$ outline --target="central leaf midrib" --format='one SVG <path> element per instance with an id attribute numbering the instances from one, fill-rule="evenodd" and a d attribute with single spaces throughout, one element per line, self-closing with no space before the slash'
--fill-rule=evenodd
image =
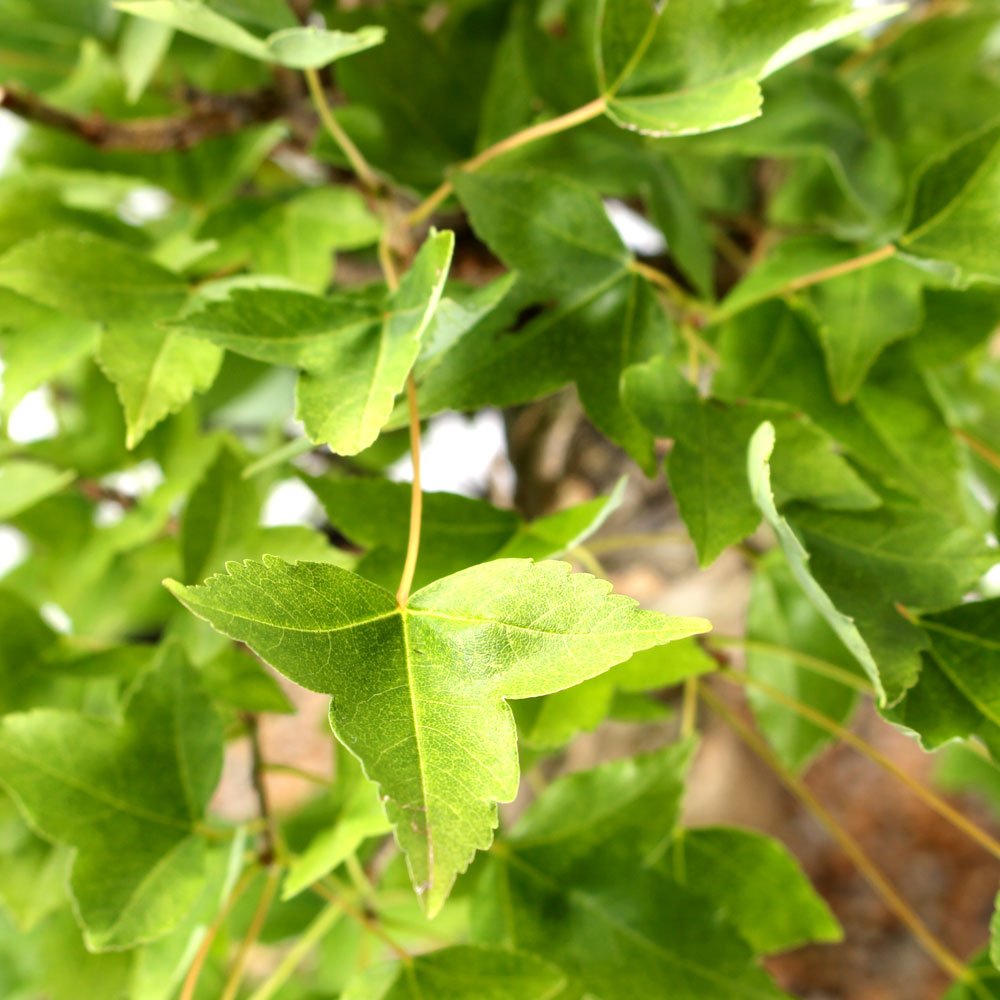
<path id="1" fill-rule="evenodd" d="M 433 825 L 430 813 L 428 791 L 428 781 L 425 769 L 425 759 L 418 708 L 419 703 L 410 652 L 409 613 L 400 612 L 403 635 L 403 653 L 413 726 L 422 804 L 424 809 L 427 852 L 426 858 L 427 864 L 425 895 L 429 896 L 433 888 L 435 879 Z"/>

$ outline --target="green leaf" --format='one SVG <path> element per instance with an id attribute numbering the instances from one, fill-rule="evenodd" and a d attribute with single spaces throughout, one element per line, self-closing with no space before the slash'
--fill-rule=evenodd
<path id="1" fill-rule="evenodd" d="M 685 742 L 650 755 L 618 761 L 564 778 L 550 785 L 528 809 L 508 839 L 496 848 L 478 886 L 473 911 L 473 926 L 478 938 L 512 943 L 539 952 L 563 968 L 571 980 L 565 997 L 599 996 L 604 1000 L 629 1000 L 636 997 L 669 1000 L 701 1000 L 706 996 L 784 997 L 754 963 L 751 951 L 734 927 L 719 920 L 716 905 L 666 875 L 657 861 L 673 839 L 685 774 L 694 746 Z"/>
<path id="2" fill-rule="evenodd" d="M 520 1000 L 554 1000 L 561 992 L 566 980 L 558 969 L 537 956 L 528 953 L 475 945 L 458 945 L 415 957 L 406 964 L 375 966 L 351 982 L 341 996 L 341 1000 L 422 1000 L 428 996 L 450 1000 L 509 1000 L 515 996 Z"/>
<path id="3" fill-rule="evenodd" d="M 842 264 L 858 255 L 858 249 L 826 237 L 808 236 L 796 236 L 781 241 L 768 252 L 767 256 L 746 275 L 724 299 L 715 315 L 717 321 L 728 319 L 745 310 L 770 298 L 791 294 L 797 280 L 809 275 Z"/>
<path id="4" fill-rule="evenodd" d="M 136 17 L 129 17 L 122 31 L 118 54 L 122 75 L 126 85 L 126 96 L 130 103 L 137 102 L 154 76 L 173 39 L 174 29 L 169 25 Z"/>
<path id="5" fill-rule="evenodd" d="M 204 845 L 195 831 L 221 768 L 222 740 L 218 722 L 177 646 L 168 647 L 130 699 L 121 725 L 72 713 L 45 709 L 5 717 L 0 724 L 0 775 L 32 826 L 47 838 L 77 849 L 70 884 L 89 947 L 95 950 L 126 948 L 159 937 L 174 928 L 196 899 L 201 887 Z"/>
<path id="6" fill-rule="evenodd" d="M 62 471 L 54 467 L 30 460 L 17 458 L 0 461 L 0 521 L 6 521 L 51 495 L 61 490 L 75 479 L 75 473 L 69 470 Z"/>
<path id="7" fill-rule="evenodd" d="M 415 579 L 418 586 L 494 558 L 531 558 L 539 560 L 560 556 L 595 533 L 621 502 L 625 485 L 623 478 L 609 496 L 579 504 L 525 523 L 513 511 L 499 509 L 485 502 L 454 494 L 431 492 L 423 495 L 422 550 Z M 379 479 L 301 477 L 323 504 L 332 525 L 350 540 L 368 550 L 357 566 L 357 572 L 387 589 L 395 585 L 403 567 L 408 539 L 411 485 Z"/>
<path id="8" fill-rule="evenodd" d="M 99 334 L 99 325 L 67 316 L 4 289 L 0 293 L 0 349 L 3 355 L 2 394 L 0 398 L 0 415 L 7 417 L 25 395 L 93 353 Z"/>
<path id="9" fill-rule="evenodd" d="M 994 968 L 1000 969 L 1000 895 L 997 900 L 994 906 L 994 913 L 990 925 L 990 939 L 989 956 Z"/>
<path id="10" fill-rule="evenodd" d="M 642 695 L 679 684 L 688 678 L 700 676 L 716 669 L 717 663 L 693 640 L 683 640 L 638 652 L 606 673 L 567 690 L 536 699 L 527 699 L 515 703 L 514 709 L 521 741 L 535 749 L 552 750 L 565 745 L 580 732 L 592 730 L 609 716 L 617 717 L 616 712 L 630 696 L 641 700 L 631 702 L 632 708 L 653 704 Z"/>
<path id="11" fill-rule="evenodd" d="M 116 9 L 178 30 L 260 61 L 279 64 L 294 69 L 319 69 L 335 61 L 380 44 L 385 36 L 384 28 L 367 27 L 352 33 L 309 27 L 291 27 L 276 31 L 263 40 L 198 0 L 120 0 L 113 5 Z"/>
<path id="12" fill-rule="evenodd" d="M 83 232 L 57 230 L 38 235 L 17 244 L 0 257 L 0 284 L 34 301 L 73 316 L 98 322 L 145 323 L 155 319 L 170 319 L 184 302 L 186 290 L 181 278 L 140 255 L 132 248 Z"/>
<path id="13" fill-rule="evenodd" d="M 588 186 L 553 175 L 528 173 L 458 173 L 454 178 L 456 191 L 478 236 L 512 269 L 519 271 L 522 280 L 550 295 L 567 294 L 598 285 L 623 274 L 631 258 L 597 194 Z"/>
<path id="14" fill-rule="evenodd" d="M 282 899 L 289 899 L 304 891 L 353 855 L 365 840 L 388 833 L 392 828 L 387 818 L 377 788 L 360 774 L 358 780 L 350 785 L 333 825 L 320 832 L 301 853 L 291 860 L 282 890 Z M 338 787 L 344 782 L 345 776 L 339 766 L 336 777 Z"/>
<path id="15" fill-rule="evenodd" d="M 354 455 L 371 445 L 389 419 L 397 393 L 401 391 L 419 352 L 421 339 L 438 304 L 445 283 L 454 243 L 452 232 L 431 234 L 396 290 L 384 305 L 365 296 L 325 299 L 300 293 L 261 288 L 234 291 L 231 298 L 177 321 L 181 329 L 257 360 L 300 367 L 302 372 L 297 386 L 297 410 L 311 439 L 342 455 Z"/>
<path id="16" fill-rule="evenodd" d="M 129 449 L 136 447 L 149 431 L 165 418 L 181 409 L 195 393 L 207 390 L 214 381 L 222 362 L 222 352 L 214 345 L 183 335 L 180 331 L 148 322 L 108 325 L 101 337 L 97 356 L 102 369 L 115 385 L 125 413 L 127 430 L 126 444 Z"/>
<path id="17" fill-rule="evenodd" d="M 758 81 L 813 50 L 899 13 L 905 8 L 901 4 L 855 11 L 848 0 L 779 0 L 755 0 L 718 7 L 691 0 L 673 0 L 668 4 L 651 4 L 643 0 L 600 0 L 599 14 L 598 74 L 609 117 L 619 126 L 654 136 L 685 135 L 729 127 L 754 118 L 761 114 L 762 97 Z"/>
<path id="18" fill-rule="evenodd" d="M 756 954 L 766 955 L 789 950 L 813 942 L 837 942 L 843 937 L 840 926 L 826 904 L 813 888 L 790 853 L 776 840 L 748 830 L 720 827 L 708 827 L 682 831 L 660 866 L 665 873 L 679 872 L 685 885 L 697 894 L 715 903 L 720 917 L 737 928 Z"/>
<path id="19" fill-rule="evenodd" d="M 256 484 L 242 477 L 243 464 L 227 443 L 219 449 L 218 456 L 190 495 L 181 524 L 181 548 L 185 581 L 194 582 L 224 565 L 227 560 L 246 553 L 247 540 L 257 527 L 261 503 Z"/>
<path id="20" fill-rule="evenodd" d="M 954 435 L 945 424 L 945 417 L 924 373 L 917 369 L 903 346 L 887 351 L 854 401 L 842 405 L 833 398 L 823 359 L 806 315 L 776 302 L 743 313 L 725 326 L 721 344 L 722 366 L 712 385 L 721 398 L 736 402 L 754 397 L 772 400 L 801 409 L 836 441 L 839 447 L 865 470 L 866 479 L 887 495 L 902 497 L 910 505 L 948 513 L 960 522 L 967 520 L 968 504 L 962 479 L 962 462 Z M 760 343 L 767 343 L 766 353 L 761 355 Z"/>
<path id="21" fill-rule="evenodd" d="M 183 336 L 159 324 L 175 316 L 185 300 L 186 288 L 181 278 L 122 245 L 81 232 L 55 231 L 19 243 L 0 259 L 0 284 L 40 303 L 70 315 L 104 324 L 99 349 L 100 364 L 115 384 L 126 415 L 128 447 L 133 448 L 153 426 L 185 404 L 194 392 L 210 387 L 222 358 L 218 349 Z"/>
<path id="22" fill-rule="evenodd" d="M 746 665 L 748 673 L 836 722 L 845 723 L 857 701 L 857 692 L 842 682 L 810 669 L 801 658 L 819 661 L 852 674 L 860 673 L 858 664 L 828 623 L 807 599 L 780 552 L 774 552 L 765 557 L 755 568 L 748 611 Z M 749 687 L 748 698 L 759 727 L 784 763 L 794 770 L 804 768 L 820 749 L 830 742 L 830 734 L 759 690 Z"/>
<path id="23" fill-rule="evenodd" d="M 466 868 L 475 851 L 489 846 L 496 821 L 496 802 L 514 798 L 518 781 L 515 733 L 505 698 L 532 697 L 568 687 L 597 674 L 641 649 L 706 630 L 708 623 L 638 610 L 632 600 L 608 594 L 609 586 L 559 563 L 499 560 L 449 576 L 418 591 L 402 609 L 385 590 L 336 567 L 304 563 L 294 566 L 266 556 L 263 563 L 230 564 L 228 574 L 214 577 L 200 587 L 186 588 L 170 581 L 170 589 L 187 607 L 219 630 L 249 645 L 263 658 L 300 685 L 332 695 L 330 722 L 340 741 L 363 762 L 368 777 L 378 783 L 417 890 L 431 915 L 440 909 L 457 874 Z"/>
<path id="24" fill-rule="evenodd" d="M 846 647 L 862 666 L 872 682 L 880 699 L 884 703 L 887 695 L 877 665 L 867 644 L 852 619 L 838 610 L 825 591 L 812 575 L 810 565 L 810 556 L 787 521 L 778 513 L 771 484 L 770 460 L 775 446 L 776 434 L 772 424 L 766 423 L 760 426 L 750 441 L 748 456 L 748 476 L 754 501 L 777 536 L 793 576 L 818 612 L 823 616 Z"/>
<path id="25" fill-rule="evenodd" d="M 445 409 L 472 410 L 487 404 L 502 406 L 518 404 L 550 393 L 569 382 L 575 382 L 587 415 L 599 430 L 629 453 L 646 473 L 652 474 L 656 465 L 653 436 L 641 425 L 622 398 L 622 373 L 631 366 L 669 350 L 673 329 L 651 285 L 638 275 L 625 271 L 601 284 L 578 290 L 578 294 L 534 319 L 515 333 L 503 326 L 476 328 L 456 343 L 420 385 L 421 412 L 425 414 Z"/>
<path id="26" fill-rule="evenodd" d="M 671 487 L 703 566 L 712 563 L 724 549 L 755 531 L 761 518 L 749 489 L 743 464 L 750 437 L 763 420 L 776 421 L 782 429 L 781 444 L 775 459 L 775 476 L 780 502 L 796 496 L 825 506 L 861 509 L 877 505 L 879 500 L 835 450 L 834 442 L 813 425 L 801 420 L 783 406 L 757 401 L 735 406 L 700 397 L 667 358 L 661 358 L 627 369 L 623 376 L 623 390 L 627 404 L 657 436 L 675 439 L 667 464 Z"/>
<path id="27" fill-rule="evenodd" d="M 281 688 L 275 677 L 253 656 L 233 645 L 227 645 L 224 649 L 201 666 L 200 674 L 203 686 L 216 702 L 244 712 L 262 713 L 291 714 L 295 712 L 295 707 Z"/>
<path id="28" fill-rule="evenodd" d="M 965 603 L 943 612 L 920 617 L 920 624 L 930 642 L 930 657 L 960 695 L 974 710 L 975 714 L 996 726 L 1000 724 L 1000 597 L 988 600 Z"/>
<path id="29" fill-rule="evenodd" d="M 890 343 L 915 334 L 923 318 L 920 277 L 914 269 L 899 261 L 890 259 L 874 266 L 823 282 L 812 291 L 812 297 L 819 314 L 819 333 L 827 363 L 834 396 L 840 403 L 853 398 L 879 355 Z"/>
<path id="30" fill-rule="evenodd" d="M 914 256 L 942 261 L 953 266 L 965 284 L 980 278 L 1000 282 L 1000 257 L 995 208 L 1000 192 L 1000 125 L 993 124 L 970 137 L 951 150 L 927 164 L 917 181 L 907 232 L 899 241 L 902 248 Z"/>

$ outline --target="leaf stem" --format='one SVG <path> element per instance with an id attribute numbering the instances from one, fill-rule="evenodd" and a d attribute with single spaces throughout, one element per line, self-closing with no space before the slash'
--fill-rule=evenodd
<path id="1" fill-rule="evenodd" d="M 893 761 L 855 733 L 806 704 L 802 703 L 769 684 L 754 677 L 723 669 L 718 675 L 729 682 L 745 688 L 753 688 L 853 747 L 861 754 L 899 780 L 936 813 L 968 836 L 996 858 L 1000 859 L 1000 843 L 965 817 L 933 791 L 920 783 Z"/>
<path id="2" fill-rule="evenodd" d="M 334 926 L 343 913 L 343 908 L 339 901 L 332 902 L 319 913 L 294 942 L 272 974 L 250 995 L 249 1000 L 270 1000 L 285 984 L 310 952 Z"/>
<path id="3" fill-rule="evenodd" d="M 263 823 L 259 860 L 262 865 L 270 865 L 281 852 L 280 834 L 270 804 L 269 795 L 264 776 L 266 768 L 259 736 L 259 722 L 257 716 L 251 713 L 246 713 L 243 718 L 246 725 L 251 752 L 251 782 L 257 799 L 259 815 Z"/>
<path id="4" fill-rule="evenodd" d="M 852 688 L 864 694 L 873 694 L 873 689 L 869 681 L 837 665 L 792 648 L 755 640 L 713 634 L 704 638 L 705 645 L 719 649 L 739 648 L 749 651 L 788 659 L 810 671 Z"/>
<path id="5" fill-rule="evenodd" d="M 184 980 L 178 1000 L 193 1000 L 196 992 L 202 969 L 219 931 L 238 900 L 249 885 L 256 873 L 256 867 L 252 866 L 245 869 L 224 903 L 208 928 L 198 947 Z"/>
<path id="6" fill-rule="evenodd" d="M 663 290 L 674 305 L 688 318 L 693 318 L 705 323 L 711 317 L 711 310 L 708 305 L 688 293 L 678 282 L 665 272 L 641 261 L 633 259 L 629 264 L 629 270 Z"/>
<path id="7" fill-rule="evenodd" d="M 408 376 L 406 385 L 409 416 L 409 426 L 412 464 L 413 470 L 409 532 L 407 548 L 402 574 L 396 597 L 399 607 L 405 607 L 408 601 L 414 578 L 420 546 L 422 519 L 421 450 L 420 421 L 415 378 L 411 372 Z"/>
<path id="8" fill-rule="evenodd" d="M 223 991 L 219 1000 L 235 1000 L 241 984 L 250 952 L 257 940 L 274 898 L 282 871 L 276 865 L 268 870 L 267 877 L 246 934 L 240 944 L 239 949 Z"/>
<path id="9" fill-rule="evenodd" d="M 967 984 L 977 982 L 976 977 L 960 958 L 950 951 L 935 935 L 892 885 L 852 835 L 839 824 L 803 781 L 784 767 L 764 741 L 704 685 L 699 685 L 701 696 L 706 703 L 774 773 L 779 780 L 802 802 L 828 832 L 888 907 L 912 933 L 931 958 L 952 978 Z"/>
<path id="10" fill-rule="evenodd" d="M 563 115 L 529 127 L 496 143 L 457 167 L 459 171 L 472 173 L 494 159 L 508 152 L 537 140 L 565 131 L 601 116 L 607 107 L 603 96 Z M 427 219 L 454 191 L 453 180 L 447 179 L 406 217 L 407 225 L 415 226 Z"/>
<path id="11" fill-rule="evenodd" d="M 306 68 L 304 74 L 314 107 L 322 123 L 347 158 L 353 170 L 366 189 L 372 193 L 378 193 L 382 183 L 361 152 L 337 121 L 328 101 L 317 71 L 312 68 Z"/>
<path id="12" fill-rule="evenodd" d="M 397 958 L 408 964 L 413 960 L 410 954 L 388 935 L 378 921 L 353 905 L 346 897 L 343 887 L 330 875 L 323 879 L 314 883 L 310 887 L 313 892 L 330 902 L 341 907 L 344 913 L 353 919 L 393 951 Z"/>
<path id="13" fill-rule="evenodd" d="M 897 247 L 890 243 L 870 252 L 801 276 L 790 281 L 783 288 L 784 293 L 796 292 L 824 282 L 874 265 L 888 259 L 897 253 Z"/>
<path id="14" fill-rule="evenodd" d="M 318 773 L 307 770 L 291 764 L 274 762 L 264 762 L 262 766 L 263 770 L 272 773 L 289 775 L 320 786 L 329 787 L 333 785 L 332 780 Z"/>
<path id="15" fill-rule="evenodd" d="M 683 741 L 694 735 L 697 726 L 698 686 L 697 677 L 690 677 L 684 682 L 682 709 L 680 728 L 680 736 Z"/>
<path id="16" fill-rule="evenodd" d="M 1000 453 L 996 452 L 986 444 L 964 430 L 960 428 L 954 428 L 953 434 L 965 443 L 985 461 L 995 469 L 1000 472 Z"/>

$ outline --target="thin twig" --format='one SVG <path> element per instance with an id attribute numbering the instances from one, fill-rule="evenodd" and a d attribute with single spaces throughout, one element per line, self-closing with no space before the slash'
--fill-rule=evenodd
<path id="1" fill-rule="evenodd" d="M 873 688 L 869 681 L 837 665 L 792 648 L 750 639 L 712 634 L 703 640 L 708 647 L 719 649 L 736 648 L 787 659 L 814 673 L 835 681 L 865 694 L 873 694 Z"/>
<path id="2" fill-rule="evenodd" d="M 353 905 L 347 897 L 342 886 L 331 875 L 309 886 L 312 891 L 326 900 L 340 906 L 345 914 L 357 922 L 366 930 L 385 944 L 402 961 L 408 963 L 412 961 L 411 955 L 387 934 L 378 921 Z"/>
<path id="3" fill-rule="evenodd" d="M 469 173 L 474 172 L 497 157 L 532 142 L 567 130 L 596 118 L 603 114 L 606 108 L 605 98 L 601 97 L 583 106 L 563 115 L 527 128 L 498 142 L 457 167 L 459 171 Z M 440 186 L 406 217 L 407 224 L 414 227 L 428 218 L 454 191 L 453 180 L 447 179 Z"/>
<path id="4" fill-rule="evenodd" d="M 730 682 L 745 688 L 752 687 L 849 745 L 904 784 L 930 808 L 977 843 L 993 856 L 1000 860 L 1000 842 L 966 818 L 933 791 L 921 784 L 893 761 L 855 733 L 806 704 L 802 703 L 769 684 L 749 675 L 737 673 L 729 670 L 721 670 L 717 675 Z"/>
<path id="5" fill-rule="evenodd" d="M 953 434 L 965 443 L 985 461 L 995 469 L 1000 472 L 1000 454 L 978 439 L 961 428 L 954 428 Z"/>
<path id="6" fill-rule="evenodd" d="M 193 1000 L 202 969 L 219 931 L 236 903 L 253 879 L 257 869 L 253 866 L 245 869 L 220 910 L 216 915 L 201 941 L 185 977 L 178 1000 Z"/>
<path id="7" fill-rule="evenodd" d="M 782 292 L 786 294 L 803 290 L 807 288 L 824 282 L 874 265 L 890 258 L 897 253 L 897 247 L 893 244 L 888 244 L 873 251 L 801 276 L 790 281 L 783 287 Z"/>
<path id="8" fill-rule="evenodd" d="M 258 803 L 258 811 L 263 824 L 260 848 L 258 854 L 260 863 L 265 866 L 270 865 L 280 853 L 280 835 L 271 808 L 264 773 L 267 767 L 263 757 L 259 734 L 259 722 L 257 716 L 251 713 L 244 713 L 243 720 L 247 730 L 251 753 L 251 781 Z"/>
<path id="9" fill-rule="evenodd" d="M 343 908 L 339 900 L 331 903 L 321 911 L 296 939 L 274 971 L 250 996 L 248 1000 L 270 1000 L 287 982 L 312 950 L 334 926 L 343 913 Z"/>
<path id="10" fill-rule="evenodd" d="M 53 106 L 31 92 L 16 86 L 0 87 L 0 107 L 29 122 L 71 134 L 99 149 L 151 153 L 187 150 L 211 138 L 233 133 L 253 124 L 265 123 L 282 117 L 289 109 L 276 91 L 268 90 L 242 95 L 197 95 L 192 98 L 192 113 L 186 116 L 112 121 L 98 115 L 80 116 Z"/>
<path id="11" fill-rule="evenodd" d="M 892 885 L 856 840 L 834 818 L 808 787 L 779 761 L 765 742 L 731 711 L 704 685 L 699 685 L 700 692 L 706 703 L 774 773 L 779 780 L 800 800 L 826 829 L 888 907 L 905 924 L 932 959 L 952 978 L 967 984 L 976 982 L 976 976 L 957 955 L 941 942 Z"/>
<path id="12" fill-rule="evenodd" d="M 400 607 L 405 607 L 408 601 L 416 569 L 420 545 L 422 518 L 421 445 L 420 422 L 416 383 L 412 372 L 407 378 L 406 386 L 409 416 L 409 429 L 413 474 L 411 490 L 411 504 L 408 541 L 406 555 L 397 594 L 397 602 Z"/>
<path id="13" fill-rule="evenodd" d="M 318 73 L 314 68 L 305 69 L 304 74 L 313 104 L 322 123 L 348 160 L 354 172 L 365 187 L 372 193 L 377 193 L 381 188 L 381 181 L 358 148 L 337 121 L 329 104 Z"/>
<path id="14" fill-rule="evenodd" d="M 697 677 L 689 677 L 684 683 L 681 720 L 680 725 L 680 735 L 682 739 L 687 739 L 694 735 L 697 725 L 698 687 Z"/>
<path id="15" fill-rule="evenodd" d="M 282 870 L 275 866 L 270 869 L 246 934 L 242 940 L 225 986 L 219 1000 L 235 1000 L 240 988 L 249 955 L 258 938 L 276 893 Z"/>

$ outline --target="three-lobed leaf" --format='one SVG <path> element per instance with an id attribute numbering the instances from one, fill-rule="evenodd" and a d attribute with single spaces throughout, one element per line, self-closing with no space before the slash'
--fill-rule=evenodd
<path id="1" fill-rule="evenodd" d="M 706 630 L 707 622 L 638 610 L 633 600 L 608 593 L 611 586 L 583 574 L 570 574 L 567 564 L 506 559 L 467 569 L 422 588 L 400 609 L 389 592 L 337 567 L 305 563 L 292 565 L 267 556 L 262 563 L 229 564 L 228 572 L 189 589 L 169 581 L 170 590 L 190 609 L 220 631 L 243 642 L 296 683 L 331 695 L 330 722 L 337 737 L 364 765 L 367 776 L 381 786 L 387 813 L 407 858 L 414 885 L 431 915 L 440 909 L 457 874 L 465 870 L 476 850 L 488 848 L 496 822 L 496 802 L 513 799 L 518 785 L 516 734 L 507 698 L 528 698 L 557 691 L 599 674 L 636 651 Z"/>
<path id="2" fill-rule="evenodd" d="M 384 303 L 366 293 L 326 298 L 293 291 L 259 288 L 234 290 L 230 296 L 176 322 L 178 329 L 259 361 L 298 367 L 301 372 L 297 388 L 297 410 L 309 436 L 340 454 L 353 455 L 370 446 L 388 421 L 395 401 L 418 355 L 422 338 L 443 292 L 454 244 L 453 233 L 443 232 L 430 235 L 395 292 Z"/>

